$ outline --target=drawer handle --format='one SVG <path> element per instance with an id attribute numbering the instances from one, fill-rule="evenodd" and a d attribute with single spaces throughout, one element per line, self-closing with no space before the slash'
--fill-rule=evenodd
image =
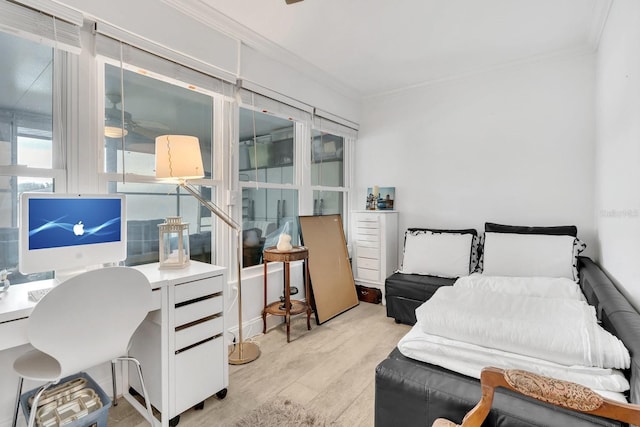
<path id="1" fill-rule="evenodd" d="M 208 321 L 222 316 L 222 313 L 218 313 L 213 315 L 202 318 L 179 326 L 175 327 L 175 331 L 177 332 L 187 328 L 192 327 L 198 324 L 203 323 Z"/>
<path id="2" fill-rule="evenodd" d="M 216 339 L 222 336 L 222 333 L 221 333 L 211 337 L 203 340 L 183 348 L 175 351 L 176 356 L 177 355 L 182 352 L 187 351 L 193 348 L 205 343 Z"/>
<path id="3" fill-rule="evenodd" d="M 189 285 L 193 283 L 200 282 L 204 280 L 211 281 L 216 281 L 220 278 L 221 280 L 221 275 L 214 275 L 214 276 L 203 278 L 195 279 L 184 282 L 175 285 L 177 286 L 175 287 Z"/>
<path id="4" fill-rule="evenodd" d="M 186 301 L 178 303 L 175 304 L 175 308 L 179 308 L 188 305 L 209 299 L 217 297 L 222 295 L 222 292 L 216 292 L 216 293 L 199 297 Z"/>

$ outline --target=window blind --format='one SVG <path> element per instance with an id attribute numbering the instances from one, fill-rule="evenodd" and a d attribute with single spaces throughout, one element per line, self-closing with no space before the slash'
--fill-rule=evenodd
<path id="1" fill-rule="evenodd" d="M 24 1 L 27 5 L 34 8 L 42 6 L 42 10 L 37 10 L 4 0 L 0 4 L 0 30 L 12 34 L 59 49 L 79 54 L 81 50 L 80 32 L 82 21 L 82 15 L 60 5 L 45 7 L 43 1 Z"/>
<path id="2" fill-rule="evenodd" d="M 80 27 L 83 25 L 83 17 L 82 13 L 61 4 L 52 2 L 51 0 L 14 0 L 15 3 L 19 3 L 37 11 L 43 12 L 46 14 L 57 17 L 57 18 Z"/>
<path id="3" fill-rule="evenodd" d="M 310 123 L 312 115 L 312 108 L 308 106 L 304 107 L 309 110 L 302 109 L 303 104 L 297 103 L 299 107 L 294 106 L 250 90 L 240 87 L 238 90 L 238 101 L 241 106 L 251 106 L 264 112 L 274 114 L 278 116 L 283 117 L 300 122 Z M 245 82 L 240 81 L 239 87 Z M 290 100 L 291 104 L 296 101 Z"/>
<path id="4" fill-rule="evenodd" d="M 163 76 L 216 93 L 221 94 L 230 99 L 234 99 L 235 89 L 235 77 L 226 74 L 215 68 L 166 48 L 112 27 L 102 23 L 96 23 L 96 53 L 119 62 L 122 58 L 123 63 L 129 64 L 157 74 Z"/>
<path id="5" fill-rule="evenodd" d="M 319 110 L 315 110 L 313 118 L 313 128 L 318 130 L 350 138 L 357 139 L 358 125 L 356 124 L 340 118 L 329 113 Z"/>

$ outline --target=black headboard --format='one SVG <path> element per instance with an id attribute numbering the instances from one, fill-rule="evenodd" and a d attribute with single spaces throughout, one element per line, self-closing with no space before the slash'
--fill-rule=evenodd
<path id="1" fill-rule="evenodd" d="M 580 285 L 589 303 L 594 306 L 603 327 L 616 336 L 624 343 L 631 355 L 631 369 L 626 373 L 631 383 L 630 401 L 634 403 L 640 403 L 640 315 L 606 275 L 599 266 L 590 259 L 585 257 L 579 257 Z"/>

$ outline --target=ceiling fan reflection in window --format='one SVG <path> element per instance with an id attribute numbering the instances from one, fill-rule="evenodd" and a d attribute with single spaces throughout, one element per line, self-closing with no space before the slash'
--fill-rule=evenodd
<path id="1" fill-rule="evenodd" d="M 121 95 L 118 93 L 110 93 L 105 95 L 111 104 L 110 107 L 105 108 L 105 120 L 104 133 L 105 137 L 118 139 L 127 136 L 127 145 L 134 143 L 138 146 L 145 143 L 149 145 L 148 150 L 154 150 L 153 146 L 156 137 L 165 133 L 169 128 L 164 124 L 157 122 L 138 120 L 133 120 L 132 114 L 117 107 L 121 102 Z"/>

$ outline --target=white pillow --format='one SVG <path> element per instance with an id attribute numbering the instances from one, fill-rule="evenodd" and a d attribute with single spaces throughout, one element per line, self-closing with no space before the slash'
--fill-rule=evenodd
<path id="1" fill-rule="evenodd" d="M 573 267 L 574 263 L 574 245 L 575 237 L 562 235 L 525 234 L 485 232 L 483 253 L 484 257 L 483 274 L 497 276 L 536 277 L 562 277 L 575 280 Z"/>
<path id="2" fill-rule="evenodd" d="M 416 234 L 406 233 L 405 240 L 404 255 L 401 272 L 407 274 L 416 274 L 429 275 L 452 278 L 469 275 L 471 250 L 473 238 L 473 234 L 439 233 L 426 231 Z"/>

